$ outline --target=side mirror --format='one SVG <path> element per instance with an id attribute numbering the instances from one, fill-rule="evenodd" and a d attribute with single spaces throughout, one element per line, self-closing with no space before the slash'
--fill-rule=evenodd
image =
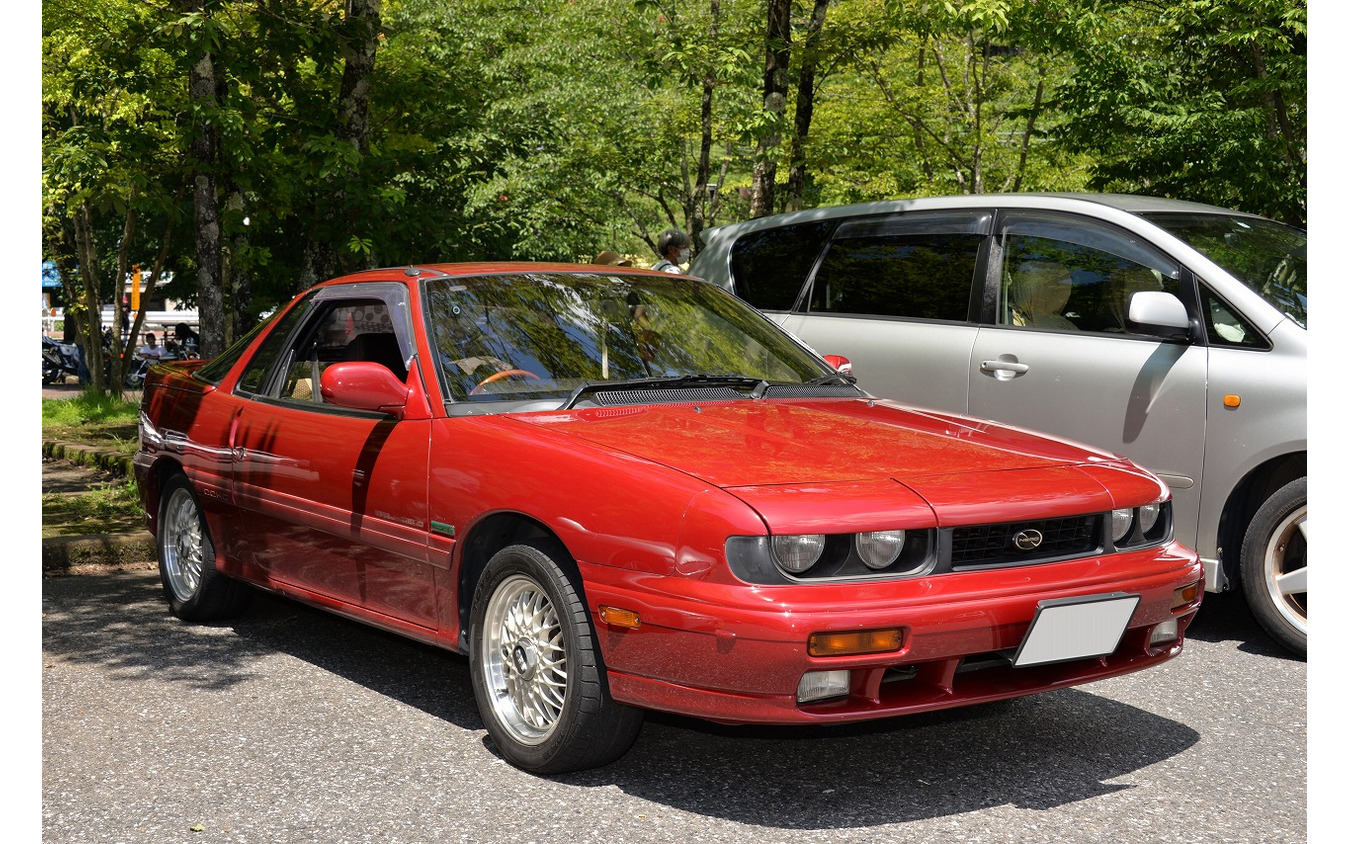
<path id="1" fill-rule="evenodd" d="M 1128 313 L 1129 328 L 1135 332 L 1156 335 L 1169 338 L 1185 338 L 1190 336 L 1190 319 L 1182 302 L 1173 294 L 1160 291 L 1141 291 L 1133 294 L 1130 299 Z"/>
<path id="2" fill-rule="evenodd" d="M 383 365 L 366 361 L 352 361 L 331 364 L 323 371 L 320 380 L 320 389 L 324 402 L 342 407 L 391 414 L 402 420 L 411 390 Z"/>
<path id="3" fill-rule="evenodd" d="M 852 375 L 853 373 L 851 361 L 846 357 L 838 355 L 823 355 L 824 360 L 838 372 L 845 375 Z"/>

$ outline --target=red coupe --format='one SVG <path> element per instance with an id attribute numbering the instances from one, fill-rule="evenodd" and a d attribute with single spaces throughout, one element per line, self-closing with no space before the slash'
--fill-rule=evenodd
<path id="1" fill-rule="evenodd" d="M 725 723 L 820 724 L 879 718 L 1031 694 L 1145 669 L 1176 656 L 1201 600 L 1202 572 L 1195 553 L 1173 541 L 1169 491 L 1154 475 L 1120 457 L 1008 426 L 879 400 L 731 294 L 695 279 L 633 269 L 533 264 L 420 265 L 360 273 L 318 285 L 213 360 L 160 364 L 146 378 L 135 467 L 169 606 L 182 619 L 204 621 L 238 614 L 256 586 L 467 655 L 478 708 L 496 747 L 514 765 L 544 774 L 613 762 L 635 742 L 645 708 L 682 713 Z"/>

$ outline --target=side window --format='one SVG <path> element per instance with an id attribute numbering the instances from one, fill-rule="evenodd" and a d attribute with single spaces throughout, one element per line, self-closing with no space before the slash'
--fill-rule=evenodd
<path id="1" fill-rule="evenodd" d="M 787 311 L 792 308 L 814 263 L 834 224 L 828 220 L 809 223 L 778 227 L 748 234 L 736 240 L 731 249 L 731 266 L 737 295 L 759 310 Z"/>
<path id="2" fill-rule="evenodd" d="M 812 281 L 810 310 L 818 312 L 967 322 L 980 248 L 988 233 L 989 214 L 972 215 L 910 215 L 882 220 L 855 221 L 839 228 Z"/>
<path id="3" fill-rule="evenodd" d="M 209 383 L 218 385 L 260 333 L 266 330 L 271 324 L 271 320 L 263 320 L 256 325 L 243 337 L 237 340 L 221 354 L 213 358 L 193 372 L 193 377 Z"/>
<path id="4" fill-rule="evenodd" d="M 247 365 L 236 386 L 236 392 L 255 394 L 262 392 L 267 374 L 282 351 L 293 329 L 312 308 L 314 301 L 314 293 L 304 300 L 298 303 L 277 320 L 274 327 Z"/>
<path id="5" fill-rule="evenodd" d="M 323 303 L 312 321 L 300 332 L 284 358 L 285 371 L 274 393 L 280 398 L 308 402 L 323 402 L 318 386 L 323 370 L 332 363 L 344 361 L 368 361 L 383 365 L 405 382 L 408 374 L 406 360 L 401 352 L 386 302 L 376 299 L 362 299 Z"/>
<path id="6" fill-rule="evenodd" d="M 1131 333 L 1126 320 L 1131 295 L 1143 291 L 1179 292 L 1180 266 L 1124 233 L 1088 220 L 1058 215 L 1011 214 L 1001 233 L 1002 263 L 998 324 L 1056 330 Z"/>
<path id="7" fill-rule="evenodd" d="M 1268 349 L 1269 345 L 1265 338 L 1260 334 L 1232 308 L 1208 288 L 1202 285 L 1201 290 L 1201 299 L 1208 342 L 1212 345 L 1257 349 Z"/>

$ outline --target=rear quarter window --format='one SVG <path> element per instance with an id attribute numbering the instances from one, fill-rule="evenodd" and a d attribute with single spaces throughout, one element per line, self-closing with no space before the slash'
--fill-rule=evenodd
<path id="1" fill-rule="evenodd" d="M 825 256 L 812 284 L 811 311 L 952 321 L 967 321 L 973 282 L 984 235 L 969 233 L 899 233 L 835 239 Z"/>
<path id="2" fill-rule="evenodd" d="M 832 221 L 819 221 L 769 229 L 750 233 L 737 239 L 731 248 L 731 266 L 737 295 L 757 309 L 775 311 L 791 310 L 812 268 L 834 225 Z"/>

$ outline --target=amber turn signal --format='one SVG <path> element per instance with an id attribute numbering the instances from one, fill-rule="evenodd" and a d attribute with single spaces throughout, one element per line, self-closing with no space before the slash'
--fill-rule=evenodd
<path id="1" fill-rule="evenodd" d="M 1199 595 L 1201 590 L 1201 582 L 1197 582 L 1175 590 L 1172 602 L 1171 609 L 1176 609 L 1194 602 Z"/>
<path id="2" fill-rule="evenodd" d="M 642 625 L 638 612 L 601 605 L 599 609 L 602 621 L 611 626 L 629 629 L 637 629 Z"/>
<path id="3" fill-rule="evenodd" d="M 902 629 L 885 629 L 871 631 L 840 633 L 817 633 L 810 636 L 808 642 L 808 653 L 814 657 L 823 657 L 878 653 L 898 650 L 903 640 Z"/>
<path id="4" fill-rule="evenodd" d="M 1234 394 L 1228 394 L 1224 396 L 1223 400 L 1224 406 L 1230 408 L 1236 408 L 1240 406 L 1241 402 L 1241 396 Z"/>

